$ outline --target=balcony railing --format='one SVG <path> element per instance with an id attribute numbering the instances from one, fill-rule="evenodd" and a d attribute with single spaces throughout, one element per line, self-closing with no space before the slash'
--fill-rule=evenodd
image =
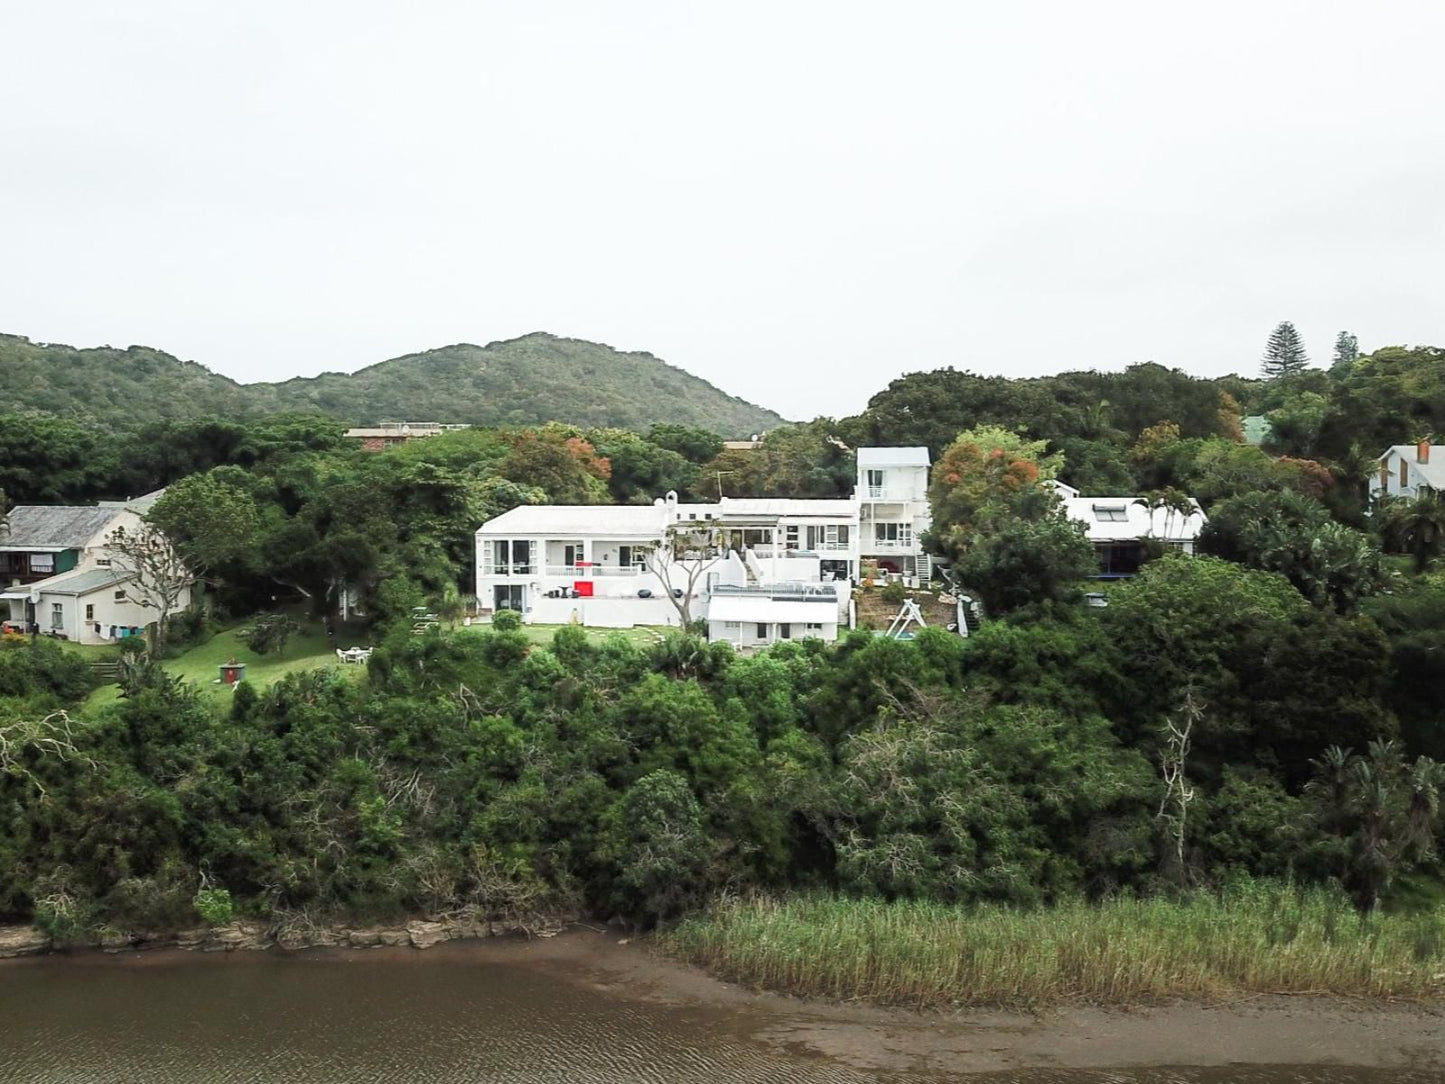
<path id="1" fill-rule="evenodd" d="M 866 555 L 879 554 L 894 554 L 911 555 L 921 552 L 917 539 L 905 541 L 901 540 L 875 540 L 862 543 L 861 552 Z"/>
<path id="2" fill-rule="evenodd" d="M 624 566 L 620 565 L 604 565 L 595 564 L 581 566 L 559 565 L 547 565 L 545 571 L 545 575 L 578 579 L 627 576 L 633 577 L 649 573 L 649 569 L 641 565 Z"/>
<path id="3" fill-rule="evenodd" d="M 872 501 L 888 501 L 905 502 L 926 499 L 913 489 L 902 487 L 870 486 L 858 487 L 858 495 L 860 499 Z"/>
<path id="4" fill-rule="evenodd" d="M 711 588 L 712 595 L 764 597 L 777 601 L 791 601 L 824 602 L 836 605 L 838 601 L 837 588 L 828 584 L 798 583 L 781 583 L 769 585 L 716 585 Z"/>

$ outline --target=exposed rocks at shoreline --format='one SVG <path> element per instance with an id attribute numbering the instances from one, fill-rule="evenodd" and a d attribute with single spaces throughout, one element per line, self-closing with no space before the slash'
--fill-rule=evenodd
<path id="1" fill-rule="evenodd" d="M 424 950 L 450 941 L 473 940 L 520 934 L 550 936 L 575 919 L 571 916 L 548 916 L 540 922 L 528 923 L 515 920 L 414 920 L 394 926 L 276 924 L 243 919 L 220 926 L 167 931 L 110 932 L 91 942 L 61 946 L 60 950 L 96 950 L 107 953 L 168 949 L 208 952 L 259 951 L 277 947 L 287 951 L 315 948 L 411 947 Z M 0 960 L 57 951 L 48 935 L 34 926 L 0 926 Z"/>

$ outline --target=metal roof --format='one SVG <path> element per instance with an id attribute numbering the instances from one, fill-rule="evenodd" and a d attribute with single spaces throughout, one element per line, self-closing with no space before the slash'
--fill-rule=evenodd
<path id="1" fill-rule="evenodd" d="M 1416 473 L 1429 485 L 1435 489 L 1445 490 L 1445 446 L 1431 445 L 1430 450 L 1432 457 L 1429 463 L 1420 463 L 1418 457 L 1418 446 L 1414 444 L 1390 446 L 1377 460 L 1384 461 L 1393 454 L 1398 454 L 1408 465 L 1411 473 Z"/>
<path id="2" fill-rule="evenodd" d="M 80 549 L 87 545 L 107 528 L 122 510 L 112 507 L 80 506 L 21 506 L 14 507 L 7 516 L 8 532 L 0 537 L 0 549 L 11 550 Z"/>
<path id="3" fill-rule="evenodd" d="M 857 463 L 860 468 L 896 466 L 930 466 L 929 450 L 925 447 L 862 447 L 857 450 Z"/>
<path id="4" fill-rule="evenodd" d="M 32 591 L 39 594 L 82 595 L 95 591 L 114 587 L 134 579 L 133 574 L 112 569 L 95 569 L 75 575 L 68 574 L 30 585 Z"/>
<path id="5" fill-rule="evenodd" d="M 667 509 L 654 505 L 522 505 L 490 520 L 479 529 L 478 534 L 508 536 L 526 536 L 545 535 L 557 538 L 572 536 L 582 537 L 615 536 L 630 538 L 659 539 L 668 520 Z"/>
<path id="6" fill-rule="evenodd" d="M 1132 540 L 1151 537 L 1164 541 L 1182 542 L 1195 539 L 1208 520 L 1202 509 L 1191 497 L 1191 510 L 1187 515 L 1161 508 L 1151 510 L 1135 496 L 1111 497 L 1069 497 L 1062 500 L 1064 510 L 1070 518 L 1087 526 L 1089 539 L 1096 542 Z"/>
<path id="7" fill-rule="evenodd" d="M 710 621 L 726 621 L 772 623 L 837 623 L 839 616 L 835 599 L 821 596 L 818 602 L 780 601 L 758 596 L 743 596 L 714 594 L 709 603 L 707 616 Z"/>

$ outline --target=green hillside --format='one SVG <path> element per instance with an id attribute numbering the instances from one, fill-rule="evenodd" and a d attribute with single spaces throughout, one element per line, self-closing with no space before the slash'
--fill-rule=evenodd
<path id="1" fill-rule="evenodd" d="M 272 384 L 240 384 L 198 365 L 147 347 L 79 349 L 65 345 L 33 343 L 20 336 L 0 335 L 0 378 L 7 410 L 37 409 L 85 419 L 106 427 L 126 428 L 152 421 L 216 414 L 232 417 L 293 411 L 319 411 L 356 425 L 391 419 L 519 425 L 558 420 L 584 426 L 608 425 L 642 429 L 661 421 L 702 426 L 729 437 L 772 428 L 783 421 L 778 415 L 733 396 L 645 352 L 622 353 L 602 344 L 535 333 L 485 346 L 459 344 L 388 360 L 351 374 L 329 373 Z"/>

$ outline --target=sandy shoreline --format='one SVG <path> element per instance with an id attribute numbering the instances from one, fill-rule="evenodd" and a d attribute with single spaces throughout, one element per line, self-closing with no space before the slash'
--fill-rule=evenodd
<path id="1" fill-rule="evenodd" d="M 940 1013 L 821 1003 L 744 990 L 663 956 L 645 941 L 576 926 L 556 938 L 502 938 L 450 942 L 431 948 L 309 949 L 297 954 L 317 962 L 386 961 L 405 967 L 448 967 L 482 963 L 525 967 L 605 995 L 666 1006 L 736 1035 L 783 1050 L 830 1059 L 860 1070 L 947 1075 L 1029 1068 L 1098 1069 L 1161 1066 L 1213 1067 L 1231 1064 L 1324 1065 L 1445 1071 L 1445 1006 L 1376 1003 L 1312 997 L 1258 997 L 1227 1004 L 1174 1003 L 1121 1009 L 1069 1005 L 1037 1014 L 972 1010 Z M 80 952 L 65 959 L 64 967 L 265 966 L 277 951 L 210 954 L 162 949 L 118 954 Z M 54 955 L 0 961 L 1 968 L 57 965 Z"/>

